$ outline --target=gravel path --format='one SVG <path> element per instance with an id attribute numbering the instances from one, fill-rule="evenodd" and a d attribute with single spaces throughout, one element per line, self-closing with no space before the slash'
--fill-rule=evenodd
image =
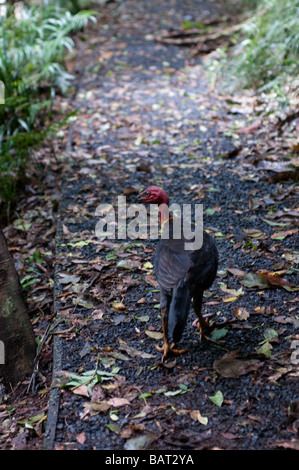
<path id="1" fill-rule="evenodd" d="M 55 301 L 58 324 L 55 331 L 53 388 L 50 400 L 45 447 L 59 449 L 139 449 L 172 450 L 199 449 L 272 449 L 295 446 L 295 434 L 288 418 L 288 406 L 297 399 L 296 358 L 294 348 L 297 298 L 294 262 L 298 239 L 291 216 L 285 221 L 269 217 L 279 211 L 296 210 L 296 196 L 294 184 L 269 185 L 266 171 L 258 170 L 244 160 L 244 148 L 248 155 L 255 144 L 253 136 L 240 138 L 232 130 L 236 119 L 247 125 L 247 116 L 240 106 L 229 104 L 208 87 L 201 61 L 187 65 L 188 49 L 156 42 L 153 37 L 164 29 L 179 28 L 184 19 L 203 21 L 220 15 L 215 3 L 200 1 L 126 1 L 108 4 L 89 33 L 74 67 L 82 74 L 74 104 L 79 111 L 69 137 L 72 172 L 64 183 L 57 235 L 57 258 L 55 282 Z M 211 336 L 201 340 L 192 325 L 193 311 L 180 345 L 189 349 L 187 353 L 162 365 L 154 344 L 161 344 L 161 321 L 158 308 L 159 296 L 151 265 L 155 242 L 144 240 L 100 240 L 95 236 L 96 208 L 101 203 L 115 204 L 119 195 L 126 195 L 129 203 L 133 202 L 137 193 L 149 184 L 162 185 L 174 203 L 203 203 L 205 228 L 215 236 L 220 255 L 219 275 L 204 300 L 204 313 L 213 313 L 219 321 L 228 320 L 226 328 L 216 328 Z M 262 270 L 280 273 L 279 279 L 287 279 L 285 285 L 272 285 L 253 274 Z M 272 238 L 276 231 L 294 230 L 284 237 Z"/>

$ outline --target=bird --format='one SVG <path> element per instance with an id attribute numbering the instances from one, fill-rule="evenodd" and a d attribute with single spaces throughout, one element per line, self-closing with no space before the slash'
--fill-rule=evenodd
<path id="1" fill-rule="evenodd" d="M 138 195 L 137 200 L 142 203 L 159 205 L 159 213 L 162 231 L 165 227 L 165 224 L 169 223 L 169 239 L 161 238 L 156 248 L 154 258 L 154 272 L 160 288 L 160 312 L 162 320 L 163 347 L 156 345 L 156 349 L 162 353 L 162 363 L 171 355 L 179 355 L 185 353 L 186 349 L 179 350 L 176 346 L 182 336 L 192 303 L 197 318 L 196 323 L 201 338 L 204 329 L 210 329 L 215 326 L 215 322 L 210 323 L 201 315 L 203 292 L 211 287 L 217 275 L 218 261 L 218 251 L 214 240 L 207 232 L 203 231 L 202 247 L 195 250 L 186 249 L 185 237 L 173 238 L 173 218 L 165 208 L 169 209 L 169 198 L 167 194 L 162 188 L 155 186 L 149 186 Z M 171 344 L 168 337 L 173 339 Z"/>

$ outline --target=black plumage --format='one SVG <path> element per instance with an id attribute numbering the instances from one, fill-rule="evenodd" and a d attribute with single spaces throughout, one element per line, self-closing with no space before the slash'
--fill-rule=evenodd
<path id="1" fill-rule="evenodd" d="M 218 264 L 218 252 L 213 238 L 205 232 L 203 234 L 203 243 L 201 248 L 194 251 L 185 249 L 185 239 L 176 240 L 174 239 L 162 240 L 159 241 L 155 254 L 154 266 L 155 274 L 160 286 L 160 308 L 164 308 L 168 309 L 168 334 L 175 344 L 181 339 L 186 323 L 190 309 L 192 298 L 194 309 L 200 320 L 203 292 L 211 287 L 216 276 Z"/>
<path id="2" fill-rule="evenodd" d="M 198 325 L 199 330 L 210 326 L 201 314 L 203 292 L 212 285 L 217 273 L 218 261 L 218 253 L 216 245 L 212 237 L 203 231 L 202 246 L 195 250 L 186 249 L 185 243 L 193 240 L 185 240 L 183 236 L 177 240 L 173 235 L 174 220 L 167 217 L 164 221 L 165 214 L 160 212 L 162 225 L 169 224 L 166 232 L 170 236 L 166 239 L 162 238 L 158 243 L 155 254 L 154 263 L 154 271 L 160 287 L 160 309 L 162 321 L 164 343 L 162 348 L 156 348 L 163 353 L 163 360 L 171 353 L 179 354 L 185 351 L 175 350 L 176 343 L 180 341 L 186 324 L 192 301 L 194 309 L 198 319 Z M 167 194 L 161 189 L 151 185 L 139 195 L 139 200 L 151 204 L 164 204 L 168 206 L 169 202 Z M 173 343 L 171 347 L 169 344 L 169 336 Z"/>

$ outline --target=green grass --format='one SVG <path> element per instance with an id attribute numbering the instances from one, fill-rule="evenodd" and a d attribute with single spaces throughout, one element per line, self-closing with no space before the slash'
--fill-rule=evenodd
<path id="1" fill-rule="evenodd" d="M 92 12 L 84 11 L 74 14 L 64 10 L 57 11 L 54 7 L 43 8 L 36 7 L 19 7 L 17 3 L 15 7 L 9 8 L 4 19 L 0 24 L 0 81 L 4 83 L 5 93 L 5 103 L 0 105 L 0 205 L 1 211 L 9 209 L 15 195 L 17 186 L 24 176 L 31 149 L 39 145 L 53 128 L 52 121 L 52 103 L 57 91 L 64 94 L 72 83 L 73 78 L 66 70 L 64 64 L 65 54 L 74 50 L 74 42 L 71 36 L 74 32 L 83 28 L 89 20 L 96 21 Z"/>
<path id="2" fill-rule="evenodd" d="M 249 19 L 244 22 L 241 35 L 236 39 L 237 43 L 234 47 L 222 52 L 222 57 L 219 62 L 222 75 L 227 81 L 233 83 L 236 88 L 253 88 L 262 91 L 273 91 L 282 96 L 288 101 L 288 96 L 299 71 L 299 0 L 261 0 L 253 11 Z"/>

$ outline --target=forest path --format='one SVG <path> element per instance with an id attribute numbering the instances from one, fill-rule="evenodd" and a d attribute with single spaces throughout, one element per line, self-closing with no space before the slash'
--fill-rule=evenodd
<path id="1" fill-rule="evenodd" d="M 59 323 L 54 334 L 54 370 L 45 443 L 45 448 L 117 450 L 149 449 L 164 450 L 205 449 L 271 449 L 291 440 L 294 434 L 288 429 L 287 408 L 296 398 L 295 364 L 291 361 L 291 346 L 295 333 L 295 271 L 291 271 L 296 245 L 296 231 L 275 238 L 275 230 L 292 230 L 290 218 L 274 219 L 268 215 L 295 208 L 295 190 L 292 184 L 284 186 L 270 185 L 262 170 L 258 170 L 239 155 L 240 149 L 247 154 L 255 144 L 254 138 L 234 132 L 236 120 L 246 128 L 252 98 L 244 95 L 232 102 L 209 89 L 201 61 L 188 65 L 188 49 L 156 42 L 153 37 L 165 29 L 179 28 L 183 20 L 202 21 L 219 17 L 216 4 L 205 1 L 153 1 L 128 0 L 118 3 L 108 3 L 94 26 L 84 33 L 86 40 L 73 66 L 81 75 L 74 105 L 79 111 L 71 131 L 68 150 L 72 160 L 72 172 L 64 182 L 58 221 L 55 280 L 55 309 Z M 94 215 L 99 204 L 116 204 L 118 195 L 126 195 L 128 204 L 134 202 L 135 195 L 150 183 L 163 187 L 175 203 L 203 203 L 205 228 L 215 237 L 220 255 L 219 275 L 204 300 L 204 313 L 214 313 L 218 319 L 228 319 L 228 327 L 216 329 L 211 337 L 201 341 L 190 319 L 180 344 L 188 349 L 187 353 L 163 365 L 154 345 L 161 342 L 161 321 L 158 308 L 159 296 L 151 265 L 156 242 L 143 240 L 99 240 L 94 231 L 99 218 Z M 272 277 L 262 278 L 254 273 L 261 270 L 277 273 L 275 286 Z"/>

